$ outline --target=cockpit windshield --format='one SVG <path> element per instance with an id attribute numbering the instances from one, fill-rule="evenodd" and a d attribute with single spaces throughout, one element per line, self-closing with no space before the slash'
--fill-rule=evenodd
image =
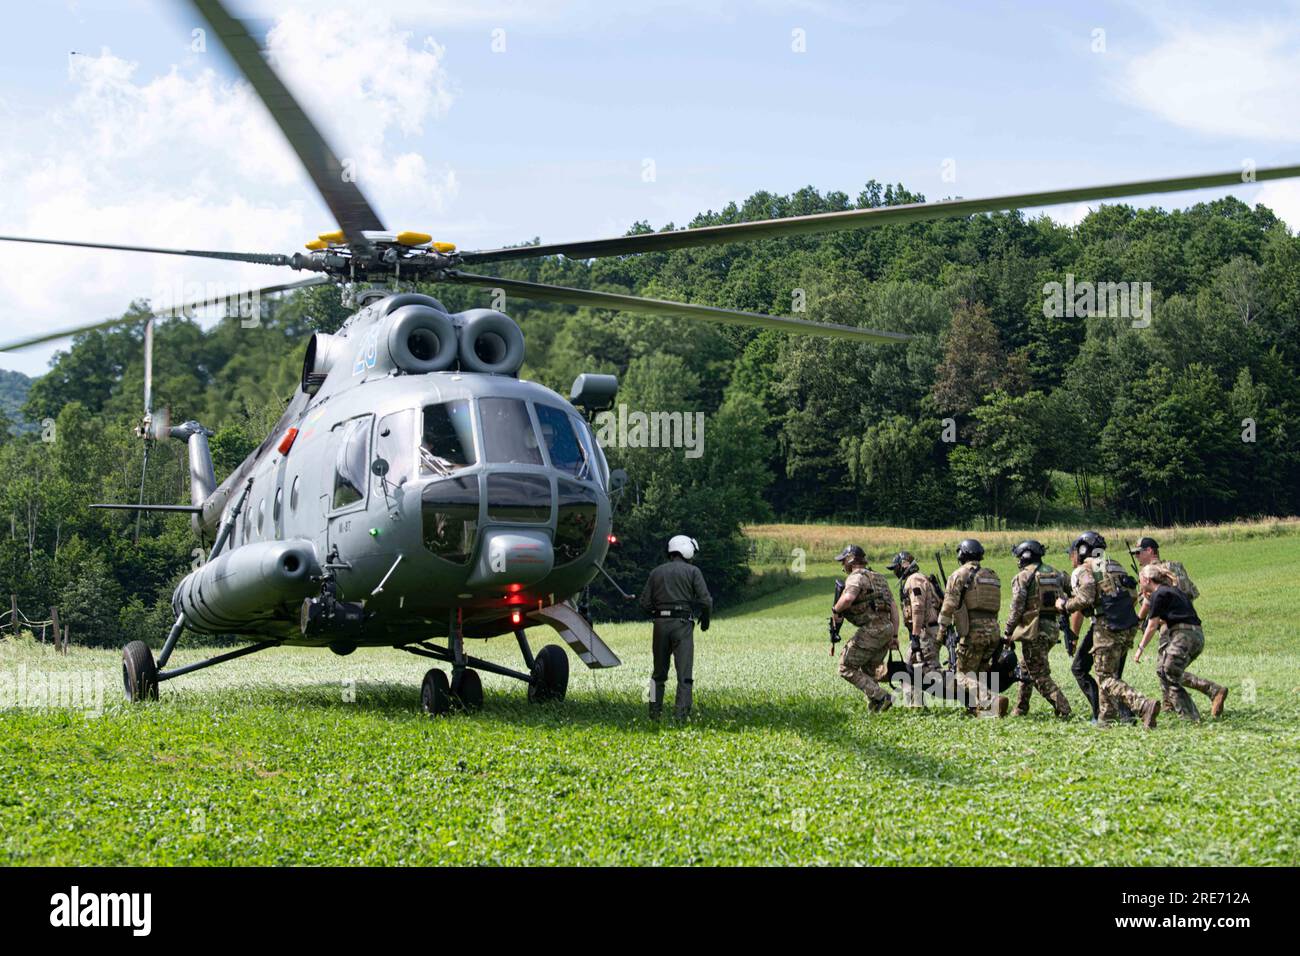
<path id="1" fill-rule="evenodd" d="M 538 440 L 525 402 L 519 399 L 497 398 L 484 398 L 479 400 L 484 442 L 485 460 L 490 463 L 542 465 L 543 461 Z"/>
<path id="2" fill-rule="evenodd" d="M 477 463 L 469 401 L 462 399 L 425 407 L 424 411 L 422 437 L 419 452 L 421 475 L 446 476 Z"/>
<path id="3" fill-rule="evenodd" d="M 589 480 L 593 477 L 590 451 L 586 446 L 579 423 L 561 409 L 538 402 L 535 406 L 543 437 L 553 467 L 581 480 Z"/>

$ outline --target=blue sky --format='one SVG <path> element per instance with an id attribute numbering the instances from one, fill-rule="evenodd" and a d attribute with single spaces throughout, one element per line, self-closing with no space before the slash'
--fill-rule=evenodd
<path id="1" fill-rule="evenodd" d="M 1293 105 L 1300 74 L 1297 4 L 1213 5 L 985 3 L 624 3 L 265 2 L 230 0 L 266 32 L 284 73 L 344 157 L 357 157 L 361 183 L 390 227 L 425 230 L 465 248 L 618 234 L 643 217 L 658 226 L 764 189 L 787 192 L 808 184 L 855 194 L 868 179 L 902 183 L 934 199 L 1127 180 L 1297 161 L 1300 113 Z M 291 252 L 333 223 L 281 140 L 215 43 L 193 50 L 197 20 L 184 4 L 162 0 L 77 1 L 15 7 L 0 49 L 0 233 L 223 249 Z M 287 277 L 280 271 L 121 253 L 60 253 L 14 246 L 0 286 L 3 331 L 51 328 L 120 312 L 131 298 L 210 281 L 258 283 Z M 1288 183 L 1241 187 L 1234 194 L 1273 206 L 1293 227 L 1300 224 L 1300 189 Z M 39 374 L 52 348 L 0 356 L 0 366 Z M 1207 194 L 1160 197 L 1161 205 L 1185 205 Z M 1078 221 L 1083 208 L 1052 209 L 1062 221 Z"/>

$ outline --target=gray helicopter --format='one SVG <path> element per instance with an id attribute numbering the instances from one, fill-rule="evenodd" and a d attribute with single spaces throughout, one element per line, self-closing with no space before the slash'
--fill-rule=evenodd
<path id="1" fill-rule="evenodd" d="M 627 255 L 1091 200 L 1242 184 L 1240 171 L 978 199 L 909 204 L 575 242 L 463 252 L 420 231 L 390 232 L 272 67 L 247 28 L 217 0 L 191 1 L 251 85 L 295 151 L 339 226 L 293 255 L 177 249 L 5 236 L 0 240 L 280 265 L 313 275 L 244 294 L 253 297 L 333 282 L 358 309 L 335 334 L 315 334 L 306 348 L 300 385 L 270 436 L 218 485 L 202 423 L 172 424 L 152 407 L 153 318 L 146 319 L 142 473 L 153 442 L 169 438 L 187 443 L 191 498 L 187 505 L 124 504 L 95 507 L 190 513 L 196 533 L 215 538 L 205 563 L 182 580 L 172 597 L 176 619 L 156 660 L 147 644 L 135 640 L 123 650 L 123 686 L 130 700 L 156 699 L 160 682 L 273 647 L 302 644 L 346 654 L 361 646 L 393 647 L 451 666 L 425 673 L 421 704 L 430 715 L 482 705 L 480 670 L 521 680 L 533 701 L 562 699 L 568 683 L 568 656 L 559 644 L 531 651 L 526 628 L 545 623 L 589 668 L 615 667 L 621 662 L 595 632 L 578 597 L 603 569 L 612 530 L 612 504 L 626 476 L 610 470 L 586 416 L 612 404 L 618 387 L 613 375 L 579 374 L 567 398 L 539 384 L 518 379 L 526 348 L 522 330 L 506 313 L 480 308 L 452 314 L 433 296 L 403 289 L 403 283 L 472 285 L 517 297 L 618 311 L 656 314 L 884 344 L 908 341 L 900 333 L 466 273 L 462 266 L 550 256 L 585 258 Z M 171 654 L 184 632 L 247 635 L 251 644 L 198 662 L 167 669 Z M 525 669 L 513 669 L 466 654 L 465 640 L 515 635 Z M 2 352 L 124 322 L 114 318 L 0 345 Z M 1253 170 L 1255 181 L 1300 177 L 1300 166 Z"/>

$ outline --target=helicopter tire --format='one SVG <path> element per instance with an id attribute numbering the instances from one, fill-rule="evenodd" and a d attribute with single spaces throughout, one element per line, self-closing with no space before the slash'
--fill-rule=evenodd
<path id="1" fill-rule="evenodd" d="M 464 712 L 471 713 L 480 710 L 483 704 L 483 690 L 480 676 L 476 671 L 467 668 L 461 671 L 458 681 L 454 680 L 451 689 L 451 694 L 454 701 Z"/>
<path id="2" fill-rule="evenodd" d="M 536 656 L 532 670 L 533 681 L 529 684 L 528 699 L 532 702 L 561 701 L 566 696 L 569 673 L 569 659 L 564 649 L 557 645 L 551 644 L 542 648 Z"/>
<path id="3" fill-rule="evenodd" d="M 421 704 L 423 712 L 432 717 L 446 714 L 450 710 L 452 703 L 450 687 L 446 673 L 441 670 L 435 668 L 429 670 L 424 676 L 421 689 Z"/>
<path id="4" fill-rule="evenodd" d="M 127 699 L 133 702 L 158 699 L 158 687 L 157 670 L 151 650 L 145 642 L 138 640 L 128 643 L 123 649 L 123 658 L 122 669 L 124 689 Z"/>

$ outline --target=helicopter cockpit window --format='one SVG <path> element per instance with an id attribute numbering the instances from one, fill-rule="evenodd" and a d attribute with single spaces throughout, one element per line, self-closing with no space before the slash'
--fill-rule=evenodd
<path id="1" fill-rule="evenodd" d="M 602 487 L 608 488 L 609 480 L 609 471 L 607 461 L 596 437 L 589 424 L 579 416 L 571 415 L 570 419 L 589 461 L 594 462 L 597 473 L 596 477 Z"/>
<path id="2" fill-rule="evenodd" d="M 467 564 L 473 552 L 478 525 L 479 509 L 479 482 L 477 476 L 470 475 L 431 482 L 425 486 L 422 495 L 423 539 L 425 547 L 439 557 L 457 564 Z"/>
<path id="3" fill-rule="evenodd" d="M 526 405 L 522 400 L 501 398 L 484 398 L 479 401 L 486 461 L 496 463 L 539 465 L 543 464 L 539 443 Z"/>
<path id="4" fill-rule="evenodd" d="M 369 444 L 370 416 L 351 420 L 345 425 L 335 464 L 335 478 L 332 505 L 335 509 L 346 507 L 365 499 L 369 472 Z"/>
<path id="5" fill-rule="evenodd" d="M 466 399 L 437 404 L 424 408 L 423 430 L 419 453 L 421 475 L 445 476 L 477 463 L 469 403 Z"/>
<path id="6" fill-rule="evenodd" d="M 596 493 L 589 488 L 563 479 L 558 482 L 559 510 L 554 540 L 555 564 L 560 566 L 574 562 L 585 554 L 593 539 L 597 521 L 597 506 Z"/>
<path id="7" fill-rule="evenodd" d="M 581 480 L 590 480 L 593 476 L 590 454 L 581 441 L 574 422 L 566 412 L 553 406 L 537 403 L 535 407 L 543 438 L 553 467 Z"/>

